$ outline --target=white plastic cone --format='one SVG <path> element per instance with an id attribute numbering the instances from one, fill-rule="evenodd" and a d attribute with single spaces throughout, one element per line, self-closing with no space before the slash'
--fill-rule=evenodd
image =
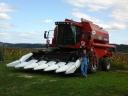
<path id="1" fill-rule="evenodd" d="M 33 53 L 29 53 L 23 56 L 19 59 L 22 63 L 23 62 L 25 61 L 33 55 Z"/>
<path id="2" fill-rule="evenodd" d="M 41 63 L 40 61 L 38 66 L 33 69 L 36 70 L 40 70 L 45 68 L 49 66 L 45 63 L 47 63 L 47 61 L 41 61 Z"/>
<path id="3" fill-rule="evenodd" d="M 31 60 L 27 62 L 22 62 L 19 64 L 15 65 L 15 68 L 21 68 L 32 63 L 38 61 L 34 59 Z"/>
<path id="4" fill-rule="evenodd" d="M 62 66 L 56 70 L 56 73 L 63 72 L 65 72 L 70 66 L 74 64 L 74 62 L 69 62 L 69 63 L 63 66 Z"/>
<path id="5" fill-rule="evenodd" d="M 30 61 L 24 66 L 24 69 L 31 69 L 32 67 L 33 66 L 34 66 L 37 61 L 38 60 L 34 60 L 34 59 Z"/>
<path id="6" fill-rule="evenodd" d="M 55 61 L 51 61 L 47 63 L 48 67 L 45 68 L 44 71 L 52 71 L 49 69 L 52 69 L 52 67 L 57 67 L 55 64 L 57 63 Z"/>
<path id="7" fill-rule="evenodd" d="M 61 62 L 57 63 L 53 65 L 50 66 L 50 65 L 44 70 L 46 71 L 52 71 L 57 69 L 60 68 L 60 67 L 65 65 L 67 63 L 65 62 Z"/>
<path id="8" fill-rule="evenodd" d="M 14 68 L 21 68 L 25 66 L 28 62 L 23 62 L 14 66 L 16 67 Z"/>
<path id="9" fill-rule="evenodd" d="M 81 63 L 79 59 L 75 62 L 76 63 L 71 66 L 66 70 L 65 74 L 71 74 L 75 72 L 78 67 L 79 69 L 79 67 Z"/>
<path id="10" fill-rule="evenodd" d="M 36 63 L 31 63 L 31 64 L 24 67 L 24 69 L 31 69 L 38 66 L 38 63 L 34 62 Z"/>
<path id="11" fill-rule="evenodd" d="M 18 60 L 14 61 L 6 65 L 8 67 L 14 67 L 16 65 L 22 63 Z"/>

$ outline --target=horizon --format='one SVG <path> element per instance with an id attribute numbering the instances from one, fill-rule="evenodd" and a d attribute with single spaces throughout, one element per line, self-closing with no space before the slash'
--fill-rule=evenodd
<path id="1" fill-rule="evenodd" d="M 14 1 L 8 0 L 1 0 L 0 3 L 0 42 L 19 43 L 31 43 L 35 44 L 36 43 L 45 44 L 45 39 L 43 38 L 43 34 L 45 30 L 50 30 L 54 28 L 55 27 L 54 22 L 57 21 L 62 21 L 66 18 L 75 20 L 76 21 L 80 21 L 80 18 L 83 18 L 89 20 L 102 27 L 109 32 L 110 39 L 109 37 L 109 39 L 110 43 L 119 44 L 128 44 L 128 37 L 127 39 L 128 34 L 127 29 L 128 31 L 128 6 L 127 8 L 128 1 L 126 0 L 121 1 L 119 0 L 103 0 L 105 1 L 97 0 L 92 0 L 94 1 L 86 0 L 54 0 L 54 2 L 51 2 L 51 0 L 42 0 L 44 1 L 38 0 L 12 0 Z M 49 35 L 52 37 L 53 32 Z"/>
<path id="2" fill-rule="evenodd" d="M 7 44 L 37 44 L 42 45 L 40 44 L 45 45 L 47 43 L 31 43 L 33 42 L 27 43 L 28 42 L 24 43 L 17 43 L 5 42 L 0 42 L 0 43 Z M 111 43 L 109 44 L 116 45 L 128 45 L 128 44 L 121 44 Z"/>

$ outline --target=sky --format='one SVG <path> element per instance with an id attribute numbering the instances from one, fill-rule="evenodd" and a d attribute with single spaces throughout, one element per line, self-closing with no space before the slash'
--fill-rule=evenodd
<path id="1" fill-rule="evenodd" d="M 47 30 L 53 30 L 55 26 L 54 23 L 56 21 L 63 21 L 65 18 L 72 19 L 76 21 L 80 21 L 80 17 L 91 21 L 99 25 L 109 32 L 110 38 L 110 43 L 124 44 L 128 44 L 128 8 L 127 3 L 128 5 L 128 0 L 0 0 L 0 42 L 19 43 L 44 43 L 46 42 L 43 37 L 44 31 Z M 49 33 L 52 39 L 52 34 L 53 32 Z"/>

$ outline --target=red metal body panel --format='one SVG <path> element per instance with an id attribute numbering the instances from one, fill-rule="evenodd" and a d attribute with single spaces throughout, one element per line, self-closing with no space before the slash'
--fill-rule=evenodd
<path id="1" fill-rule="evenodd" d="M 74 45 L 70 45 L 64 46 L 66 45 L 62 46 L 64 45 L 58 46 L 60 47 L 73 48 L 77 49 L 81 48 L 81 41 L 84 41 L 85 43 L 85 47 L 90 48 L 88 49 L 93 49 L 95 53 L 98 57 L 98 58 L 102 58 L 104 56 L 109 53 L 109 48 L 114 48 L 115 46 L 109 44 L 109 35 L 107 31 L 106 31 L 102 28 L 95 24 L 94 24 L 91 22 L 87 20 L 83 20 L 82 18 L 81 22 L 77 22 L 72 20 L 67 19 L 63 22 L 67 22 L 73 25 L 78 27 L 82 30 L 82 34 L 81 35 L 85 34 L 86 35 L 87 35 L 89 39 L 88 40 L 84 38 L 81 36 L 80 42 L 76 42 L 78 43 Z M 54 31 L 54 37 L 52 41 L 52 47 L 58 47 L 57 45 L 55 39 L 56 41 L 57 33 L 57 26 Z"/>

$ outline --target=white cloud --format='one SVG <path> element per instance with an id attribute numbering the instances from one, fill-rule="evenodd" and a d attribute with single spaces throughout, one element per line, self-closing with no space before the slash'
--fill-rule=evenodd
<path id="1" fill-rule="evenodd" d="M 73 6 L 82 8 L 86 6 L 85 5 L 86 1 L 84 0 L 66 0 L 69 4 L 73 5 Z"/>
<path id="2" fill-rule="evenodd" d="M 9 30 L 15 26 L 13 25 L 8 22 L 1 22 L 0 25 L 0 30 Z"/>
<path id="3" fill-rule="evenodd" d="M 120 30 L 128 28 L 128 8 L 127 3 L 128 5 L 128 0 L 121 0 L 123 1 L 119 0 L 66 0 L 66 2 L 75 7 L 72 9 L 76 9 L 78 10 L 73 10 L 72 15 L 75 17 L 80 18 L 84 18 L 94 22 L 97 24 L 98 24 L 106 28 L 106 29 L 113 30 Z M 90 12 L 94 13 L 98 11 L 101 11 L 103 13 L 107 12 L 109 14 L 105 16 L 107 17 L 105 18 L 109 18 L 110 15 L 110 19 L 106 22 L 103 22 L 105 21 L 100 19 L 96 19 L 96 17 L 89 16 L 89 15 L 80 11 L 81 9 L 84 10 L 90 11 Z"/>
<path id="4" fill-rule="evenodd" d="M 43 35 L 42 31 L 38 31 L 26 32 L 14 32 L 2 31 L 4 32 L 0 32 L 0 42 L 4 42 L 17 43 L 45 43 L 47 42 L 43 39 Z"/>
<path id="5" fill-rule="evenodd" d="M 0 32 L 0 37 L 8 35 L 8 33 L 4 32 Z"/>
<path id="6" fill-rule="evenodd" d="M 113 22 L 109 24 L 107 25 L 109 25 L 108 30 L 122 30 L 127 28 L 126 24 L 124 22 L 124 24 L 120 22 Z"/>
<path id="7" fill-rule="evenodd" d="M 53 19 L 48 18 L 44 19 L 41 19 L 37 21 L 42 24 L 43 23 L 47 24 L 53 22 Z"/>
<path id="8" fill-rule="evenodd" d="M 13 7 L 7 4 L 8 3 L 0 2 L 0 31 L 3 30 L 8 30 L 12 28 L 14 26 L 10 23 L 9 22 L 10 18 L 11 20 L 11 15 L 10 17 L 9 13 L 15 10 L 12 8 Z"/>
<path id="9" fill-rule="evenodd" d="M 99 20 L 94 17 L 92 17 L 88 15 L 77 10 L 75 11 L 73 11 L 72 14 L 74 17 L 81 19 L 82 18 L 86 19 L 90 21 L 97 22 L 99 22 Z"/>
<path id="10" fill-rule="evenodd" d="M 8 41 L 10 38 L 10 34 L 7 32 L 0 32 L 0 42 Z"/>
<path id="11" fill-rule="evenodd" d="M 128 6 L 126 10 L 125 8 L 123 9 L 117 9 L 112 12 L 112 18 L 116 19 L 115 20 L 128 23 Z M 123 10 L 123 11 L 122 12 L 122 10 Z"/>
<path id="12" fill-rule="evenodd" d="M 88 1 L 88 5 L 87 6 L 90 10 L 95 11 L 104 10 L 110 8 L 115 2 L 115 0 L 96 0 L 90 1 L 92 0 L 85 0 Z"/>
<path id="13" fill-rule="evenodd" d="M 8 15 L 8 13 L 13 11 L 13 8 L 7 4 L 2 2 L 0 4 L 0 20 L 7 20 L 12 18 Z"/>
<path id="14" fill-rule="evenodd" d="M 121 30 L 127 28 L 127 25 L 124 23 L 115 21 L 103 22 L 103 21 L 96 18 L 88 15 L 88 14 L 83 13 L 78 10 L 74 10 L 72 13 L 73 16 L 80 19 L 83 18 L 93 22 L 94 23 L 102 27 L 107 30 Z"/>
<path id="15" fill-rule="evenodd" d="M 54 21 L 51 19 L 46 19 L 42 21 L 45 23 L 50 23 Z"/>
<path id="16" fill-rule="evenodd" d="M 128 0 L 121 0 L 123 1 L 119 0 L 66 0 L 66 2 L 70 4 L 71 5 L 72 5 L 76 8 L 83 9 L 81 8 L 86 8 L 86 10 L 90 10 L 96 12 L 94 11 L 99 11 L 103 10 L 101 11 L 105 12 L 105 9 L 110 9 L 111 7 L 111 10 L 108 10 L 112 13 L 112 17 L 115 19 L 119 19 L 118 20 L 122 18 L 123 17 L 125 18 L 123 19 L 128 19 L 128 8 L 127 3 L 128 5 Z"/>
<path id="17" fill-rule="evenodd" d="M 11 19 L 11 17 L 5 13 L 0 13 L 0 20 L 7 20 Z"/>
<path id="18" fill-rule="evenodd" d="M 0 13 L 6 13 L 14 11 L 13 10 L 13 8 L 7 4 L 3 2 L 1 2 L 0 5 Z"/>
<path id="19" fill-rule="evenodd" d="M 110 7 L 114 4 L 116 0 L 66 0 L 67 2 L 68 3 L 73 6 L 77 7 L 78 8 L 84 8 L 85 7 L 90 9 L 88 10 L 98 11 L 99 10 L 106 9 Z"/>

